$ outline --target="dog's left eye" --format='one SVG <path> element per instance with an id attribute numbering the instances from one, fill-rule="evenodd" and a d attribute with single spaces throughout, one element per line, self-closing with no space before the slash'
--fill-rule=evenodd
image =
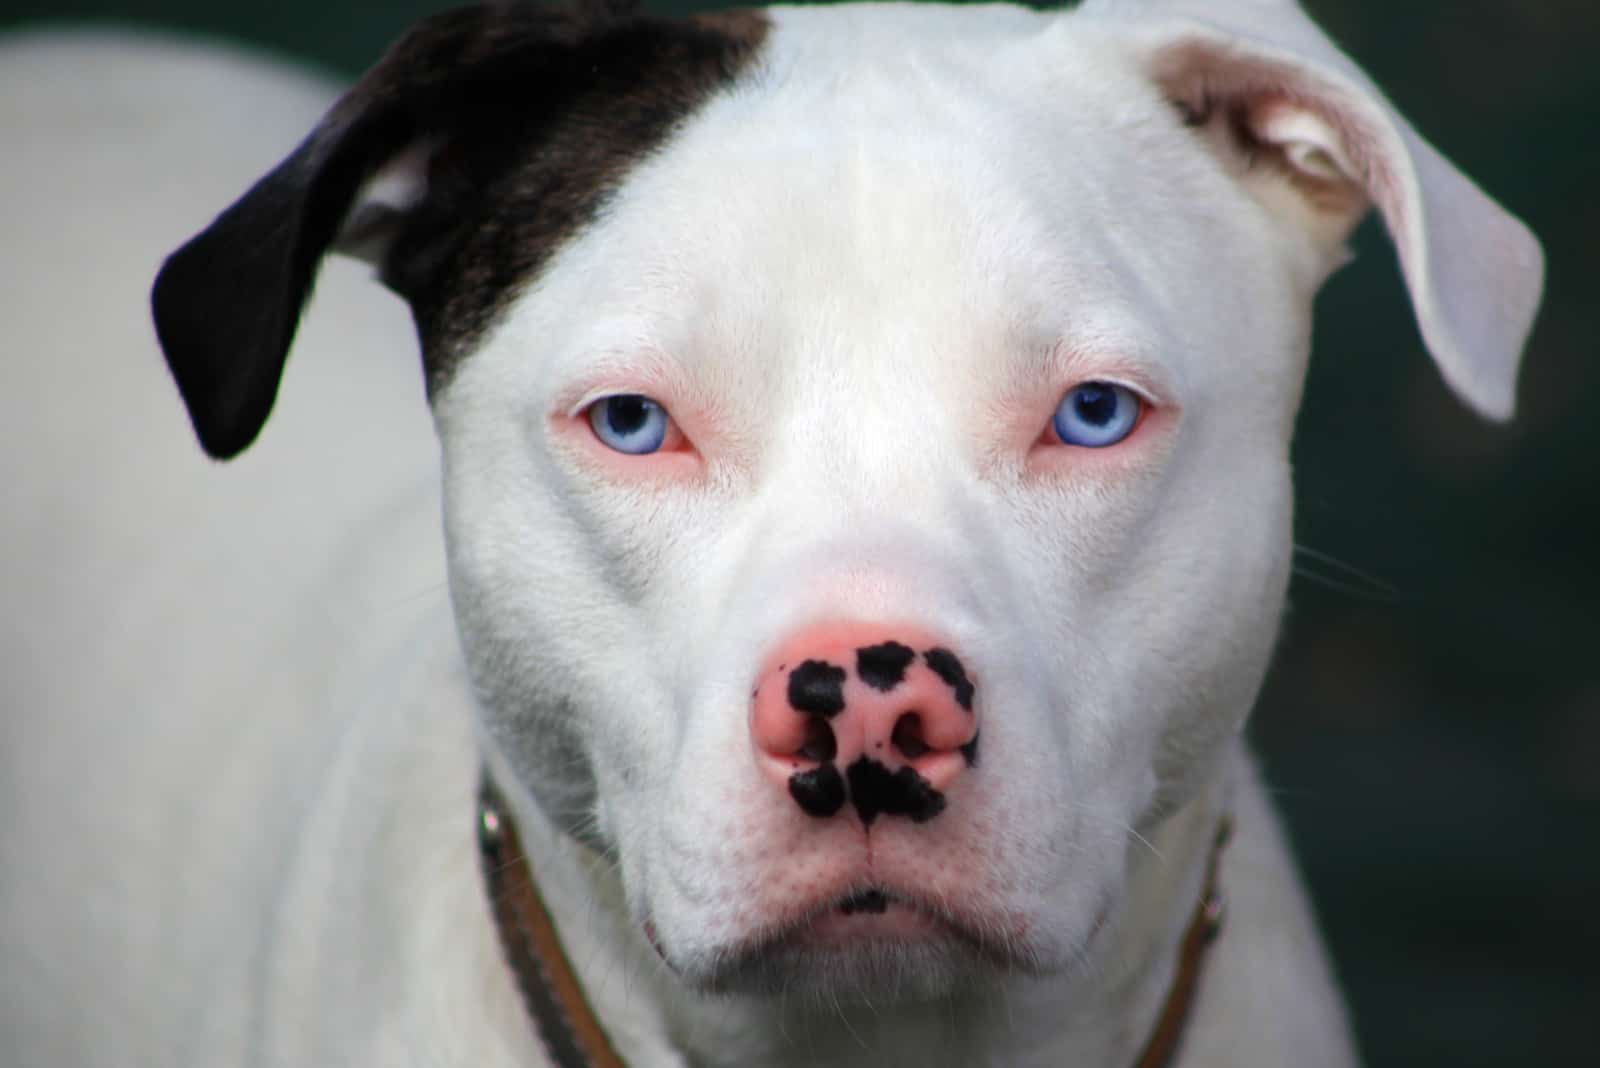
<path id="1" fill-rule="evenodd" d="M 667 438 L 671 420 L 664 407 L 647 397 L 636 394 L 623 394 L 598 399 L 587 408 L 587 417 L 597 438 L 608 447 L 623 454 L 640 455 L 654 453 L 661 449 Z"/>
<path id="2" fill-rule="evenodd" d="M 1116 384 L 1103 382 L 1089 382 L 1077 386 L 1066 394 L 1053 417 L 1052 428 L 1062 443 L 1090 448 L 1106 448 L 1127 438 L 1138 422 L 1143 406 L 1141 399 L 1130 389 Z"/>

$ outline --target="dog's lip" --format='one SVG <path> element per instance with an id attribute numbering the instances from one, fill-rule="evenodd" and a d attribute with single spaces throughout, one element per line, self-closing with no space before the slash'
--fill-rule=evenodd
<path id="1" fill-rule="evenodd" d="M 789 950 L 808 949 L 847 951 L 852 947 L 875 942 L 944 942 L 957 944 L 1000 967 L 1028 969 L 1029 959 L 1026 949 L 1027 922 L 980 910 L 954 907 L 902 888 L 869 883 L 829 897 L 809 907 L 798 908 L 729 948 L 726 960 L 754 960 Z"/>
<path id="2" fill-rule="evenodd" d="M 849 894 L 835 904 L 835 910 L 846 915 L 852 915 L 858 912 L 869 914 L 877 914 L 885 912 L 889 906 L 898 902 L 897 898 L 876 887 L 872 887 Z"/>
<path id="3" fill-rule="evenodd" d="M 823 906 L 789 929 L 781 939 L 784 944 L 817 948 L 845 948 L 864 941 L 895 942 L 923 941 L 947 937 L 942 918 L 898 895 L 875 887 L 850 893 Z"/>

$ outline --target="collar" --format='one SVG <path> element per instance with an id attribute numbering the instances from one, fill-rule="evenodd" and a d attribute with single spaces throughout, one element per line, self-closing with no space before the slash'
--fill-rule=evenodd
<path id="1" fill-rule="evenodd" d="M 554 1068 L 627 1068 L 599 1022 L 566 955 L 553 920 L 541 896 L 508 807 L 485 774 L 481 782 L 478 811 L 478 841 L 487 894 L 505 957 L 519 988 L 531 1023 Z M 1220 857 L 1231 835 L 1231 819 L 1223 818 L 1209 856 L 1202 893 L 1179 945 L 1177 965 L 1159 1014 L 1133 1068 L 1169 1068 L 1174 1064 L 1192 1009 L 1207 951 L 1220 932 L 1225 915 L 1219 882 Z"/>

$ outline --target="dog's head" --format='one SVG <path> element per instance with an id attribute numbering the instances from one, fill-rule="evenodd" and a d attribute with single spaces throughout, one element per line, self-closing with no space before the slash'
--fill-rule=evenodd
<path id="1" fill-rule="evenodd" d="M 1292 3 L 1268 0 L 1089 0 L 1073 11 L 897 6 L 729 13 L 682 20 L 498 4 L 437 16 L 414 29 L 336 107 L 295 153 L 167 262 L 154 293 L 159 335 L 205 448 L 220 458 L 245 448 L 264 423 L 317 262 L 331 249 L 366 257 L 413 308 L 444 458 L 449 565 L 456 612 L 492 755 L 569 832 L 616 853 L 633 918 L 689 983 L 730 989 L 919 978 L 923 990 L 945 989 L 989 965 L 1055 970 L 1084 955 L 1125 881 L 1130 837 L 1192 797 L 1249 710 L 1267 665 L 1289 568 L 1291 494 L 1288 450 L 1307 352 L 1310 301 L 1371 205 L 1389 225 L 1427 344 L 1450 385 L 1486 416 L 1510 414 L 1518 355 L 1538 298 L 1542 261 L 1533 239 L 1420 139 Z"/>

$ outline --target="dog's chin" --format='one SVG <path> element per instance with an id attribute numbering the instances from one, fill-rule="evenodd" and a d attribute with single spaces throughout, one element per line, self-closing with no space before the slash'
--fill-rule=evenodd
<path id="1" fill-rule="evenodd" d="M 820 998 L 832 1002 L 874 1003 L 938 1000 L 990 982 L 1000 975 L 1046 971 L 1024 939 L 1015 934 L 1001 937 L 1002 924 L 980 925 L 872 890 L 825 906 L 799 919 L 693 961 L 673 962 L 680 979 L 707 993 Z"/>

